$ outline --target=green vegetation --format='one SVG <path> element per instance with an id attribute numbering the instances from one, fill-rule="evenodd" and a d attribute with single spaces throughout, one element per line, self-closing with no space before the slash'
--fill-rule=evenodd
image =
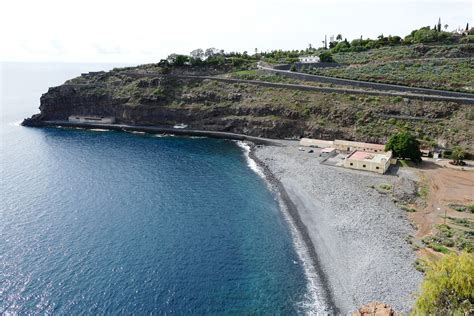
<path id="1" fill-rule="evenodd" d="M 448 217 L 450 225 L 446 224 L 438 225 L 436 226 L 434 234 L 423 238 L 423 243 L 436 251 L 443 252 L 449 252 L 449 248 L 456 250 L 463 250 L 472 253 L 474 250 L 474 222 L 466 218 L 456 218 Z"/>
<path id="2" fill-rule="evenodd" d="M 413 31 L 403 39 L 399 36 L 385 36 L 382 34 L 377 37 L 377 39 L 355 39 L 349 43 L 346 39 L 342 40 L 342 36 L 336 38 L 336 41 L 330 43 L 329 47 L 334 53 L 343 52 L 359 52 L 381 47 L 390 46 L 409 45 L 419 43 L 438 43 L 449 44 L 458 41 L 453 33 L 442 31 L 438 24 L 435 28 L 430 28 L 430 25 Z"/>
<path id="3" fill-rule="evenodd" d="M 344 67 L 326 68 L 317 68 L 306 71 L 309 73 L 351 79 L 405 85 L 410 86 L 470 92 L 474 92 L 474 67 L 472 58 L 464 59 L 451 59 L 403 60 L 389 61 L 381 63 L 369 63 Z"/>
<path id="4" fill-rule="evenodd" d="M 410 86 L 470 92 L 474 92 L 474 68 L 472 64 L 474 53 L 474 45 L 470 39 L 473 35 L 451 33 L 440 30 L 437 24 L 436 28 L 424 27 L 413 31 L 406 37 L 381 35 L 374 39 L 355 39 L 350 42 L 339 34 L 335 41 L 329 43 L 330 49 L 309 47 L 305 49 L 295 50 L 283 50 L 261 51 L 255 50 L 254 55 L 247 52 L 226 52 L 221 49 L 212 48 L 204 49 L 199 48 L 192 51 L 189 55 L 175 54 L 170 55 L 156 64 L 147 65 L 148 69 L 153 68 L 158 72 L 165 74 L 171 73 L 177 69 L 184 70 L 201 71 L 207 73 L 220 74 L 244 70 L 256 69 L 257 63 L 262 62 L 273 64 L 290 64 L 292 72 L 298 70 L 294 64 L 299 62 L 299 57 L 308 55 L 319 56 L 322 62 L 336 62 L 342 66 L 338 67 L 317 68 L 303 67 L 298 71 L 322 75 L 352 79 L 406 85 Z"/>
<path id="5" fill-rule="evenodd" d="M 461 205 L 457 204 L 449 204 L 449 207 L 459 212 L 466 212 L 464 211 L 468 210 L 468 206 Z M 474 208 L 474 205 L 473 206 Z"/>
<path id="6" fill-rule="evenodd" d="M 392 188 L 393 187 L 389 184 L 381 184 L 380 186 L 379 184 L 379 189 L 386 191 L 390 191 Z"/>
<path id="7" fill-rule="evenodd" d="M 331 52 L 329 51 L 324 51 L 320 53 L 319 56 L 321 62 L 334 62 L 334 60 Z"/>
<path id="8" fill-rule="evenodd" d="M 398 97 L 339 94 L 266 87 L 244 84 L 211 81 L 184 80 L 159 74 L 197 74 L 273 82 L 298 83 L 320 87 L 331 87 L 336 85 L 298 80 L 276 75 L 271 75 L 256 69 L 257 62 L 276 63 L 295 63 L 301 55 L 330 56 L 338 63 L 358 63 L 359 65 L 347 67 L 357 69 L 363 66 L 371 67 L 375 65 L 401 67 L 398 71 L 400 83 L 406 83 L 409 72 L 419 71 L 412 84 L 456 88 L 469 87 L 472 83 L 472 56 L 474 52 L 474 44 L 446 43 L 404 45 L 391 37 L 376 39 L 381 46 L 362 51 L 343 52 L 342 48 L 347 42 L 340 35 L 339 51 L 309 48 L 303 50 L 258 52 L 254 54 L 231 52 L 215 49 L 197 49 L 186 55 L 173 54 L 157 63 L 125 68 L 117 68 L 111 71 L 86 75 L 67 81 L 82 85 L 76 88 L 78 95 L 83 94 L 100 100 L 109 98 L 126 107 L 147 106 L 150 110 L 150 124 L 159 120 L 158 109 L 183 109 L 183 113 L 194 113 L 201 117 L 214 113 L 213 122 L 220 125 L 219 118 L 233 114 L 275 117 L 275 122 L 264 121 L 266 125 L 257 131 L 257 127 L 249 125 L 249 133 L 286 137 L 290 136 L 327 137 L 343 136 L 357 140 L 371 142 L 387 142 L 387 137 L 406 130 L 428 147 L 441 141 L 447 147 L 459 145 L 468 152 L 473 150 L 474 126 L 474 112 L 472 108 L 452 102 L 425 101 Z M 396 72 L 381 68 L 387 76 L 396 76 Z M 418 63 L 422 66 L 406 67 L 405 63 Z M 440 62 L 439 57 L 454 57 L 463 59 L 447 59 Z M 338 71 L 344 67 L 334 68 L 323 68 L 329 71 Z M 437 66 L 446 72 L 432 73 Z M 225 128 L 235 129 L 240 126 L 229 124 Z M 376 77 L 378 68 L 374 68 L 371 75 Z M 423 61 L 408 60 L 413 58 L 423 58 Z M 401 161 L 402 165 L 412 161 Z"/>
<path id="9" fill-rule="evenodd" d="M 453 253 L 446 256 L 439 261 L 429 264 L 423 284 L 421 292 L 417 300 L 412 315 L 466 315 L 472 312 L 474 308 L 474 255 L 463 252 L 459 254 Z"/>
<path id="10" fill-rule="evenodd" d="M 412 207 L 405 205 L 400 206 L 401 209 L 407 212 L 416 212 L 416 209 Z"/>
<path id="11" fill-rule="evenodd" d="M 453 164 L 456 165 L 463 165 L 465 164 L 463 160 L 465 157 L 465 153 L 463 149 L 461 147 L 457 146 L 455 147 L 454 147 L 452 152 L 451 157 L 453 160 Z"/>
<path id="12" fill-rule="evenodd" d="M 440 59 L 467 58 L 472 58 L 474 44 L 432 44 L 428 45 L 422 44 L 414 44 L 412 45 L 406 45 L 382 47 L 360 52 L 344 52 L 334 53 L 333 56 L 336 62 L 340 64 L 350 64 L 354 65 L 358 64 L 377 63 L 383 63 L 397 61 L 408 61 L 416 59 L 423 59 L 429 61 Z"/>
<path id="13" fill-rule="evenodd" d="M 409 159 L 414 162 L 421 162 L 421 157 L 420 146 L 418 140 L 412 135 L 408 132 L 401 132 L 391 136 L 385 146 L 386 151 L 392 150 L 394 156 L 400 158 L 405 159 Z"/>
<path id="14" fill-rule="evenodd" d="M 426 273 L 427 266 L 427 262 L 425 260 L 418 258 L 417 260 L 416 258 L 414 265 L 416 270 L 417 270 L 424 273 L 425 271 Z"/>
<path id="15" fill-rule="evenodd" d="M 450 43 L 454 41 L 453 33 L 441 31 L 440 24 L 439 26 L 432 29 L 429 26 L 420 28 L 420 29 L 412 31 L 411 34 L 405 37 L 404 42 L 405 44 L 418 43 L 424 43 L 439 42 Z"/>

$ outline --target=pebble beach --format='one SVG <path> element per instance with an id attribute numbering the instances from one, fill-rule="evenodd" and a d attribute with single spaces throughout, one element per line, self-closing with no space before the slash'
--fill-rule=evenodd
<path id="1" fill-rule="evenodd" d="M 414 232 L 404 212 L 393 203 L 388 195 L 380 193 L 375 187 L 395 181 L 395 176 L 376 174 L 320 164 L 315 154 L 299 151 L 295 144 L 287 146 L 260 146 L 253 149 L 252 155 L 266 172 L 268 177 L 284 192 L 283 196 L 294 209 L 292 216 L 300 225 L 307 247 L 312 248 L 314 263 L 320 272 L 327 294 L 326 300 L 335 305 L 335 312 L 345 314 L 355 311 L 361 306 L 373 301 L 379 301 L 390 305 L 400 312 L 408 312 L 413 304 L 416 292 L 422 280 L 422 274 L 414 268 L 415 254 L 406 238 Z"/>

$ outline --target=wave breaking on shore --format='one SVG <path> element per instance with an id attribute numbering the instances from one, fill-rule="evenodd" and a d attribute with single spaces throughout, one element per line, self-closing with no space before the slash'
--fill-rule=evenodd
<path id="1" fill-rule="evenodd" d="M 249 168 L 265 180 L 271 191 L 275 193 L 281 210 L 284 217 L 289 226 L 294 246 L 307 280 L 305 299 L 300 302 L 296 302 L 296 306 L 304 313 L 310 315 L 327 315 L 331 309 L 328 304 L 324 299 L 327 295 L 325 288 L 316 270 L 314 262 L 308 250 L 308 246 L 303 237 L 290 213 L 290 211 L 276 184 L 272 182 L 277 179 L 270 179 L 265 173 L 264 168 L 256 160 L 251 157 L 251 153 L 252 149 L 250 145 L 242 141 L 236 141 L 237 145 L 242 148 Z"/>

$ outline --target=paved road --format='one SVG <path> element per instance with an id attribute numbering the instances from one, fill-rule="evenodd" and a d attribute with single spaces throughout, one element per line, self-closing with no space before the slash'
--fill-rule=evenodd
<path id="1" fill-rule="evenodd" d="M 240 83 L 257 85 L 269 87 L 321 92 L 326 93 L 355 94 L 390 96 L 394 97 L 399 96 L 405 98 L 417 99 L 425 101 L 444 101 L 468 104 L 474 104 L 474 94 L 459 93 L 455 92 L 420 88 L 414 88 L 402 86 L 375 83 L 345 79 L 297 73 L 259 66 L 261 70 L 269 71 L 302 80 L 324 82 L 352 86 L 349 88 L 316 87 L 311 85 L 269 82 L 260 80 L 249 80 L 219 77 L 215 76 L 185 75 L 166 75 L 156 72 L 124 72 L 124 74 L 137 78 L 173 77 L 180 79 L 207 80 L 211 80 L 232 83 Z M 354 89 L 353 86 L 369 88 L 372 90 L 360 89 Z M 82 86 L 74 84 L 65 84 L 62 86 Z"/>
<path id="2" fill-rule="evenodd" d="M 405 98 L 417 99 L 425 101 L 444 101 L 469 104 L 474 104 L 474 95 L 462 96 L 448 96 L 432 94 L 415 93 L 398 91 L 394 91 L 389 89 L 381 90 L 374 89 L 370 90 L 347 88 L 318 87 L 310 85 L 268 82 L 259 80 L 248 80 L 227 78 L 208 76 L 178 75 L 175 78 L 202 80 L 212 80 L 231 83 L 238 83 L 251 84 L 270 87 L 311 91 L 315 91 L 327 93 L 354 94 L 371 95 L 390 96 L 394 97 L 399 96 Z M 292 74 L 294 73 L 286 72 Z"/>
<path id="3" fill-rule="evenodd" d="M 323 82 L 336 84 L 369 88 L 380 91 L 395 91 L 409 93 L 447 97 L 471 99 L 470 103 L 474 103 L 474 94 L 442 90 L 423 88 L 413 87 L 398 85 L 372 82 L 348 79 L 338 78 L 325 76 L 291 72 L 287 70 L 279 70 L 269 67 L 261 65 L 257 65 L 259 69 L 292 78 L 307 81 Z"/>

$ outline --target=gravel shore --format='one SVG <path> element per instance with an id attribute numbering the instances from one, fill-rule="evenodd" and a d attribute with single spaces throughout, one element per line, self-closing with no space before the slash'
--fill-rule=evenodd
<path id="1" fill-rule="evenodd" d="M 278 147 L 274 146 L 262 146 L 254 149 L 252 154 L 265 168 L 272 178 L 282 186 L 288 203 L 296 209 L 292 215 L 300 223 L 303 237 L 313 253 L 314 260 L 328 294 L 326 300 L 333 305 L 338 313 L 347 314 L 372 301 L 380 301 L 390 305 L 400 312 L 408 312 L 414 301 L 414 294 L 417 290 L 423 275 L 414 268 L 415 255 L 405 238 L 414 232 L 404 213 L 391 201 L 389 196 L 378 192 L 375 188 L 382 184 L 393 184 L 395 177 L 344 169 L 320 164 L 316 155 L 299 151 L 297 146 Z"/>

